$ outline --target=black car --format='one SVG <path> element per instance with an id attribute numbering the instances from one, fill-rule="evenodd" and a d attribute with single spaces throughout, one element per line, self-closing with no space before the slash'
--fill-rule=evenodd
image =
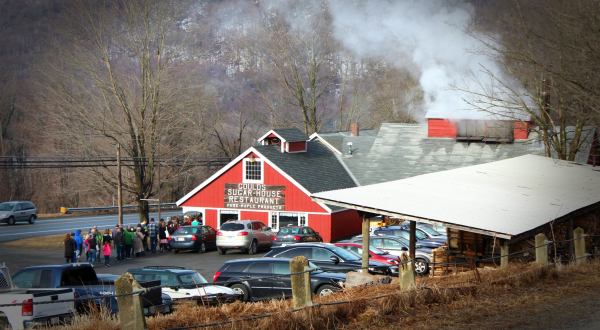
<path id="1" fill-rule="evenodd" d="M 281 227 L 278 232 L 273 242 L 273 246 L 279 246 L 289 244 L 304 242 L 321 242 L 323 241 L 321 236 L 311 228 L 307 226 L 288 226 L 286 227 Z"/>
<path id="2" fill-rule="evenodd" d="M 344 272 L 354 271 L 362 268 L 362 261 L 360 256 L 347 250 L 328 243 L 300 243 L 291 245 L 279 247 L 275 247 L 264 256 L 267 257 L 275 257 L 292 258 L 298 256 L 305 256 L 310 262 L 327 271 Z M 398 270 L 396 266 L 391 266 L 385 263 L 369 260 L 369 273 L 389 275 L 396 274 Z"/>
<path id="3" fill-rule="evenodd" d="M 239 259 L 227 261 L 214 275 L 213 281 L 232 288 L 236 293 L 241 294 L 244 301 L 280 298 L 288 298 L 292 296 L 290 269 L 289 266 L 291 258 L 254 258 L 252 259 Z M 326 272 L 318 268 L 315 264 L 309 263 L 309 267 L 314 269 L 310 274 L 311 289 L 314 294 L 323 296 L 341 290 L 343 283 L 345 283 L 346 275 L 342 273 Z"/>
<path id="4" fill-rule="evenodd" d="M 216 250 L 216 232 L 211 226 L 182 226 L 170 236 L 169 244 L 176 254 L 181 250 L 193 250 L 197 252 L 203 253 L 210 249 Z"/>

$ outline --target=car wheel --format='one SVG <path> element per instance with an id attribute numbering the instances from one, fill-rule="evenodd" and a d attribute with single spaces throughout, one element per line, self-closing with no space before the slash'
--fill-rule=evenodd
<path id="1" fill-rule="evenodd" d="M 33 215 L 32 214 L 29 218 L 29 224 L 34 224 L 36 220 L 36 217 Z"/>
<path id="2" fill-rule="evenodd" d="M 253 240 L 248 250 L 248 253 L 249 255 L 253 255 L 257 253 L 257 245 L 256 240 Z"/>
<path id="3" fill-rule="evenodd" d="M 245 284 L 235 284 L 230 287 L 236 294 L 242 295 L 241 296 L 242 301 L 249 301 L 249 291 Z"/>
<path id="4" fill-rule="evenodd" d="M 224 255 L 226 254 L 226 250 L 222 248 L 217 248 L 219 255 Z"/>
<path id="5" fill-rule="evenodd" d="M 320 296 L 326 296 L 331 294 L 340 290 L 339 288 L 331 285 L 326 284 L 321 286 L 317 289 L 316 294 Z"/>
<path id="6" fill-rule="evenodd" d="M 11 216 L 10 218 L 9 216 L 7 223 L 10 225 L 14 225 L 15 223 L 15 218 Z"/>
<path id="7" fill-rule="evenodd" d="M 426 260 L 418 258 L 419 259 L 415 259 L 414 268 L 415 266 L 415 271 L 417 275 L 424 275 L 428 273 L 428 263 Z"/>
<path id="8" fill-rule="evenodd" d="M 206 246 L 204 242 L 202 242 L 200 246 L 199 251 L 201 253 L 205 253 L 206 251 Z"/>

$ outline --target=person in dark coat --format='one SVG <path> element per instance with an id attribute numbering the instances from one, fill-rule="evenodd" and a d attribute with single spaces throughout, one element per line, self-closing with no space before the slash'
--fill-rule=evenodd
<path id="1" fill-rule="evenodd" d="M 76 243 L 74 239 L 72 237 L 70 233 L 66 233 L 68 234 L 65 234 L 64 243 L 64 256 L 66 260 L 66 263 L 76 262 L 75 252 L 76 250 Z"/>

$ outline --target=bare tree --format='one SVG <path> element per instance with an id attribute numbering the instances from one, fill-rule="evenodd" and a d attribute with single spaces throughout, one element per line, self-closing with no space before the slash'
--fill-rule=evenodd
<path id="1" fill-rule="evenodd" d="M 82 2 L 69 18 L 70 25 L 65 26 L 58 46 L 52 50 L 52 56 L 45 64 L 45 81 L 41 87 L 43 99 L 63 138 L 71 141 L 70 152 L 93 156 L 114 154 L 114 145 L 120 145 L 129 161 L 125 163 L 127 169 L 123 188 L 131 194 L 138 206 L 140 221 L 148 218 L 148 202 L 141 200 L 152 197 L 155 193 L 155 173 L 158 163 L 166 154 L 161 154 L 161 146 L 169 144 L 169 133 L 186 129 L 186 113 L 193 105 L 193 101 L 188 95 L 193 92 L 178 84 L 178 79 L 172 75 L 181 64 L 177 59 L 181 56 L 176 45 L 170 44 L 170 38 L 180 30 L 177 25 L 178 3 L 146 0 L 120 1 L 109 5 Z M 93 170 L 97 177 L 108 186 L 114 187 L 116 179 L 112 169 Z"/>
<path id="2" fill-rule="evenodd" d="M 481 27 L 492 31 L 483 42 L 505 65 L 506 71 L 518 79 L 518 83 L 506 77 L 487 71 L 492 83 L 487 85 L 472 104 L 482 110 L 514 119 L 523 119 L 522 114 L 528 115 L 534 123 L 548 155 L 567 160 L 573 160 L 590 130 L 585 130 L 586 125 L 594 126 L 600 113 L 600 80 L 593 72 L 600 70 L 600 22 L 597 15 L 600 2 L 596 0 L 571 3 L 557 0 L 540 2 L 515 0 L 510 2 L 500 2 L 483 6 L 480 10 L 489 17 L 479 22 Z"/>

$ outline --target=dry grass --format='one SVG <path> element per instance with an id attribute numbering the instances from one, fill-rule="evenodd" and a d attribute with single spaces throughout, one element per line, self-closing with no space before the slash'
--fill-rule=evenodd
<path id="1" fill-rule="evenodd" d="M 238 303 L 208 308 L 183 304 L 175 313 L 147 319 L 149 329 L 162 329 L 235 320 L 230 323 L 218 326 L 227 329 L 330 329 L 381 328 L 412 327 L 416 328 L 449 327 L 506 327 L 519 320 L 519 316 L 507 319 L 501 317 L 501 311 L 519 311 L 533 301 L 550 301 L 571 295 L 577 287 L 600 288 L 600 262 L 586 265 L 551 268 L 540 268 L 533 265 L 514 265 L 506 271 L 488 269 L 480 271 L 481 283 L 476 283 L 474 274 L 470 272 L 443 278 L 430 278 L 420 279 L 415 290 L 401 292 L 395 284 L 350 289 L 335 295 L 316 299 L 316 304 L 347 300 L 352 303 L 337 305 L 316 307 L 308 311 L 291 311 L 291 301 L 278 300 L 258 303 Z M 117 321 L 104 315 L 94 315 L 90 317 L 79 317 L 74 324 L 62 329 L 118 329 Z M 273 313 L 271 317 L 248 321 L 238 320 L 243 317 Z M 522 319 L 530 317 L 529 313 L 522 312 Z M 369 299 L 381 295 L 389 295 L 379 299 Z"/>
<path id="2" fill-rule="evenodd" d="M 61 234 L 57 235 L 52 235 L 35 237 L 25 238 L 7 242 L 0 244 L 0 246 L 4 247 L 21 248 L 44 249 L 49 248 L 53 249 L 58 248 L 63 248 L 64 246 L 63 239 L 64 241 L 65 234 Z"/>

